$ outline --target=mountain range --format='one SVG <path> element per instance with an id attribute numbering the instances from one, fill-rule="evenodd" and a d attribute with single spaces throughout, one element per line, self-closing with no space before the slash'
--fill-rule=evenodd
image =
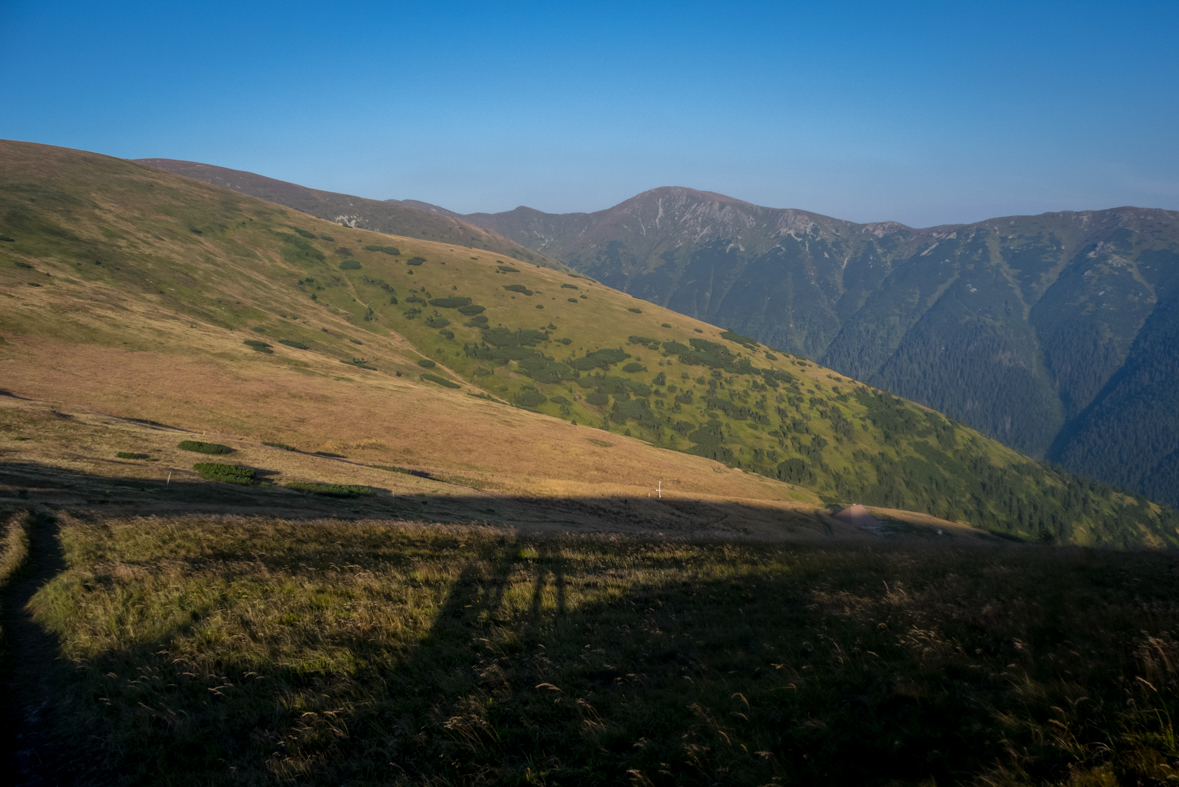
<path id="1" fill-rule="evenodd" d="M 7 461 L 48 462 L 96 470 L 200 481 L 184 467 L 151 465 L 157 445 L 107 447 L 106 427 L 66 440 L 82 423 L 79 406 L 101 414 L 202 434 L 236 445 L 277 505 L 291 505 L 283 490 L 329 483 L 351 489 L 384 474 L 383 488 L 396 489 L 402 471 L 452 479 L 479 511 L 502 508 L 504 492 L 557 501 L 558 506 L 613 505 L 610 519 L 673 523 L 693 516 L 714 532 L 735 527 L 763 508 L 762 535 L 782 537 L 798 527 L 831 527 L 825 509 L 860 502 L 939 518 L 947 529 L 964 522 L 1002 536 L 1095 544 L 1179 544 L 1179 515 L 1170 509 L 1046 467 L 930 410 L 745 336 L 640 300 L 577 273 L 512 260 L 471 247 L 344 226 L 242 194 L 118 159 L 30 144 L 1 143 L 0 153 L 0 368 L 9 400 L 44 403 L 39 417 L 0 415 Z M 661 479 L 675 497 L 641 505 Z M 709 501 L 724 500 L 728 510 L 709 518 Z M 172 447 L 159 460 L 181 461 Z"/>
<path id="2" fill-rule="evenodd" d="M 386 203 L 481 227 L 629 294 L 714 324 L 723 325 L 773 347 L 811 358 L 844 374 L 937 409 L 1030 456 L 1046 458 L 1075 472 L 1179 504 L 1179 212 L 1134 208 L 1005 217 L 972 224 L 916 229 L 893 222 L 858 224 L 799 210 L 765 208 L 715 193 L 672 187 L 647 191 L 612 208 L 594 213 L 550 214 L 524 207 L 501 213 L 460 214 L 416 200 Z M 211 181 L 218 168 L 152 161 L 146 163 Z M 251 192 L 272 199 L 282 194 Z"/>

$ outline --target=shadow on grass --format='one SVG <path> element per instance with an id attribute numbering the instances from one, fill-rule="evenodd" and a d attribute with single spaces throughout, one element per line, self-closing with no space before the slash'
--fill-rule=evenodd
<path id="1" fill-rule="evenodd" d="M 80 782 L 207 784 L 575 784 L 962 783 L 984 777 L 999 782 L 1160 782 L 1179 762 L 1169 722 L 1179 711 L 1179 595 L 1175 555 L 1074 550 L 934 550 L 826 543 L 792 546 L 521 536 L 488 528 L 420 528 L 284 523 L 267 518 L 138 522 L 114 532 L 101 520 L 63 518 L 79 551 L 69 572 L 49 541 L 36 546 L 55 582 L 41 598 L 42 652 L 28 667 L 56 690 L 46 699 L 40 727 Z M 75 660 L 51 658 L 61 647 L 110 642 Z M 267 498 L 264 490 L 229 490 L 227 500 Z M 168 492 L 201 500 L 208 483 Z M 45 481 L 9 467 L 1 480 Z"/>
<path id="2" fill-rule="evenodd" d="M 553 498 L 470 492 L 456 485 L 454 494 L 396 494 L 376 486 L 377 495 L 340 498 L 293 490 L 271 483 L 276 471 L 253 467 L 261 484 L 249 486 L 174 478 L 159 479 L 110 477 L 25 462 L 0 464 L 0 512 L 38 504 L 66 510 L 113 514 L 180 512 L 273 514 L 294 519 L 327 517 L 426 520 L 444 523 L 481 522 L 496 526 L 530 529 L 593 532 L 642 532 L 669 536 L 766 537 L 803 534 L 818 538 L 832 537 L 831 520 L 821 516 L 730 502 L 635 496 L 631 497 Z"/>

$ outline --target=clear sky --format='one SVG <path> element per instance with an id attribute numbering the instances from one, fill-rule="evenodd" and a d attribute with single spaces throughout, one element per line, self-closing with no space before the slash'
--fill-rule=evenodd
<path id="1" fill-rule="evenodd" d="M 531 3 L 65 2 L 57 0 L 0 0 L 0 137 L 79 148 L 127 158 L 160 157 L 195 160 L 371 198 L 416 198 L 464 212 L 505 210 L 523 204 L 550 212 L 597 211 L 657 185 L 678 185 L 716 191 L 762 205 L 801 208 L 855 221 L 898 220 L 915 227 L 1053 210 L 1137 206 L 1179 209 L 1179 1 L 959 2 Z"/>

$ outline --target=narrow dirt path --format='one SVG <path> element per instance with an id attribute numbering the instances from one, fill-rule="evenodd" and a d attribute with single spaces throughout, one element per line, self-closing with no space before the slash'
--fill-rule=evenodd
<path id="1" fill-rule="evenodd" d="M 62 667 L 57 660 L 59 651 L 56 639 L 34 622 L 26 606 L 33 595 L 65 568 L 56 519 L 49 511 L 41 510 L 34 514 L 30 535 L 30 553 L 21 578 L 0 597 L 0 626 L 3 632 L 3 659 L 0 698 L 0 781 L 13 785 L 44 787 L 76 784 L 76 779 L 65 769 L 62 758 L 55 754 L 46 717 L 54 691 L 54 674 Z"/>

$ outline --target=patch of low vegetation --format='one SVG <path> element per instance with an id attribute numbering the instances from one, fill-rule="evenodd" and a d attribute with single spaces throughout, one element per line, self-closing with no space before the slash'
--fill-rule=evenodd
<path id="1" fill-rule="evenodd" d="M 417 364 L 422 367 L 427 368 L 435 368 L 437 365 L 435 361 L 429 359 L 423 358 L 417 360 Z"/>
<path id="2" fill-rule="evenodd" d="M 446 327 L 451 324 L 451 321 L 440 316 L 433 316 L 426 319 L 425 323 L 428 327 L 436 329 L 441 329 Z"/>
<path id="3" fill-rule="evenodd" d="M 534 292 L 522 284 L 512 284 L 510 285 L 504 285 L 503 289 L 508 291 L 522 294 L 530 296 L 534 294 Z"/>
<path id="4" fill-rule="evenodd" d="M 121 459 L 136 460 L 147 459 L 149 455 L 135 452 L 120 451 L 116 453 L 116 457 Z"/>
<path id="5" fill-rule="evenodd" d="M 348 259 L 341 262 L 338 267 L 342 270 L 358 270 L 361 268 L 361 264 L 358 260 L 352 259 Z"/>
<path id="6" fill-rule="evenodd" d="M 471 304 L 471 299 L 467 297 L 453 296 L 440 298 L 430 299 L 428 302 L 429 305 L 441 308 L 458 308 L 467 306 Z"/>
<path id="7" fill-rule="evenodd" d="M 244 466 L 208 462 L 194 464 L 194 469 L 203 479 L 238 485 L 249 486 L 256 480 L 256 469 Z"/>
<path id="8" fill-rule="evenodd" d="M 290 445 L 277 442 L 273 442 L 263 441 L 263 445 L 291 452 L 297 452 L 300 450 Z"/>
<path id="9" fill-rule="evenodd" d="M 381 252 L 393 256 L 400 256 L 400 250 L 396 247 L 390 246 L 368 245 L 364 247 L 367 251 Z"/>
<path id="10" fill-rule="evenodd" d="M 641 308 L 635 307 L 631 307 L 626 310 L 628 311 L 637 314 L 642 314 L 642 312 Z"/>
<path id="11" fill-rule="evenodd" d="M 420 266 L 424 264 L 427 260 L 424 258 L 419 256 L 415 256 L 410 258 L 405 262 L 409 266 Z"/>
<path id="12" fill-rule="evenodd" d="M 465 316 L 473 316 L 481 313 L 485 311 L 485 307 L 477 304 L 471 304 L 458 307 L 458 311 Z"/>
<path id="13" fill-rule="evenodd" d="M 258 352 L 267 353 L 273 353 L 272 345 L 260 340 L 254 340 L 250 339 L 243 342 L 243 344 Z"/>
<path id="14" fill-rule="evenodd" d="M 502 265 L 497 265 L 497 270 L 501 273 L 517 273 L 520 271 L 518 269 L 510 266 Z"/>
<path id="15" fill-rule="evenodd" d="M 580 358 L 571 359 L 569 363 L 573 368 L 582 371 L 588 371 L 594 369 L 608 370 L 612 366 L 632 356 L 620 349 L 600 349 L 588 353 Z"/>
<path id="16" fill-rule="evenodd" d="M 306 344 L 297 340 L 283 339 L 279 339 L 278 342 L 283 345 L 302 350 L 308 350 L 311 348 Z"/>
<path id="17" fill-rule="evenodd" d="M 430 373 L 424 373 L 420 375 L 421 379 L 426 380 L 450 389 L 457 389 L 461 387 L 460 385 L 444 377 Z"/>
<path id="18" fill-rule="evenodd" d="M 290 482 L 285 484 L 285 488 L 329 497 L 346 498 L 376 495 L 375 490 L 368 486 L 340 484 L 333 484 L 310 482 Z"/>
<path id="19" fill-rule="evenodd" d="M 534 389 L 527 389 L 522 391 L 515 397 L 514 401 L 517 406 L 525 408 L 534 408 L 542 404 L 548 400 L 545 395 Z"/>
<path id="20" fill-rule="evenodd" d="M 44 717 L 52 733 L 71 743 L 59 767 L 125 783 L 474 784 L 968 784 L 1166 784 L 1179 764 L 1171 720 L 1179 717 L 1179 596 L 1170 554 L 1037 548 L 901 549 L 884 544 L 778 546 L 520 537 L 488 529 L 286 522 L 272 519 L 105 520 L 101 527 L 61 517 L 65 568 L 34 596 L 30 609 L 61 650 L 45 664 L 62 683 Z"/>
<path id="21" fill-rule="evenodd" d="M 735 332 L 726 330 L 720 333 L 720 337 L 726 340 L 743 345 L 748 348 L 753 349 L 759 346 L 759 343 L 753 339 Z"/>
<path id="22" fill-rule="evenodd" d="M 374 465 L 375 468 L 391 472 L 409 475 L 422 478 L 431 478 L 431 475 L 425 471 L 396 466 Z"/>
<path id="23" fill-rule="evenodd" d="M 198 441 L 186 440 L 178 443 L 178 448 L 188 451 L 213 455 L 234 453 L 234 448 L 220 444 Z"/>

